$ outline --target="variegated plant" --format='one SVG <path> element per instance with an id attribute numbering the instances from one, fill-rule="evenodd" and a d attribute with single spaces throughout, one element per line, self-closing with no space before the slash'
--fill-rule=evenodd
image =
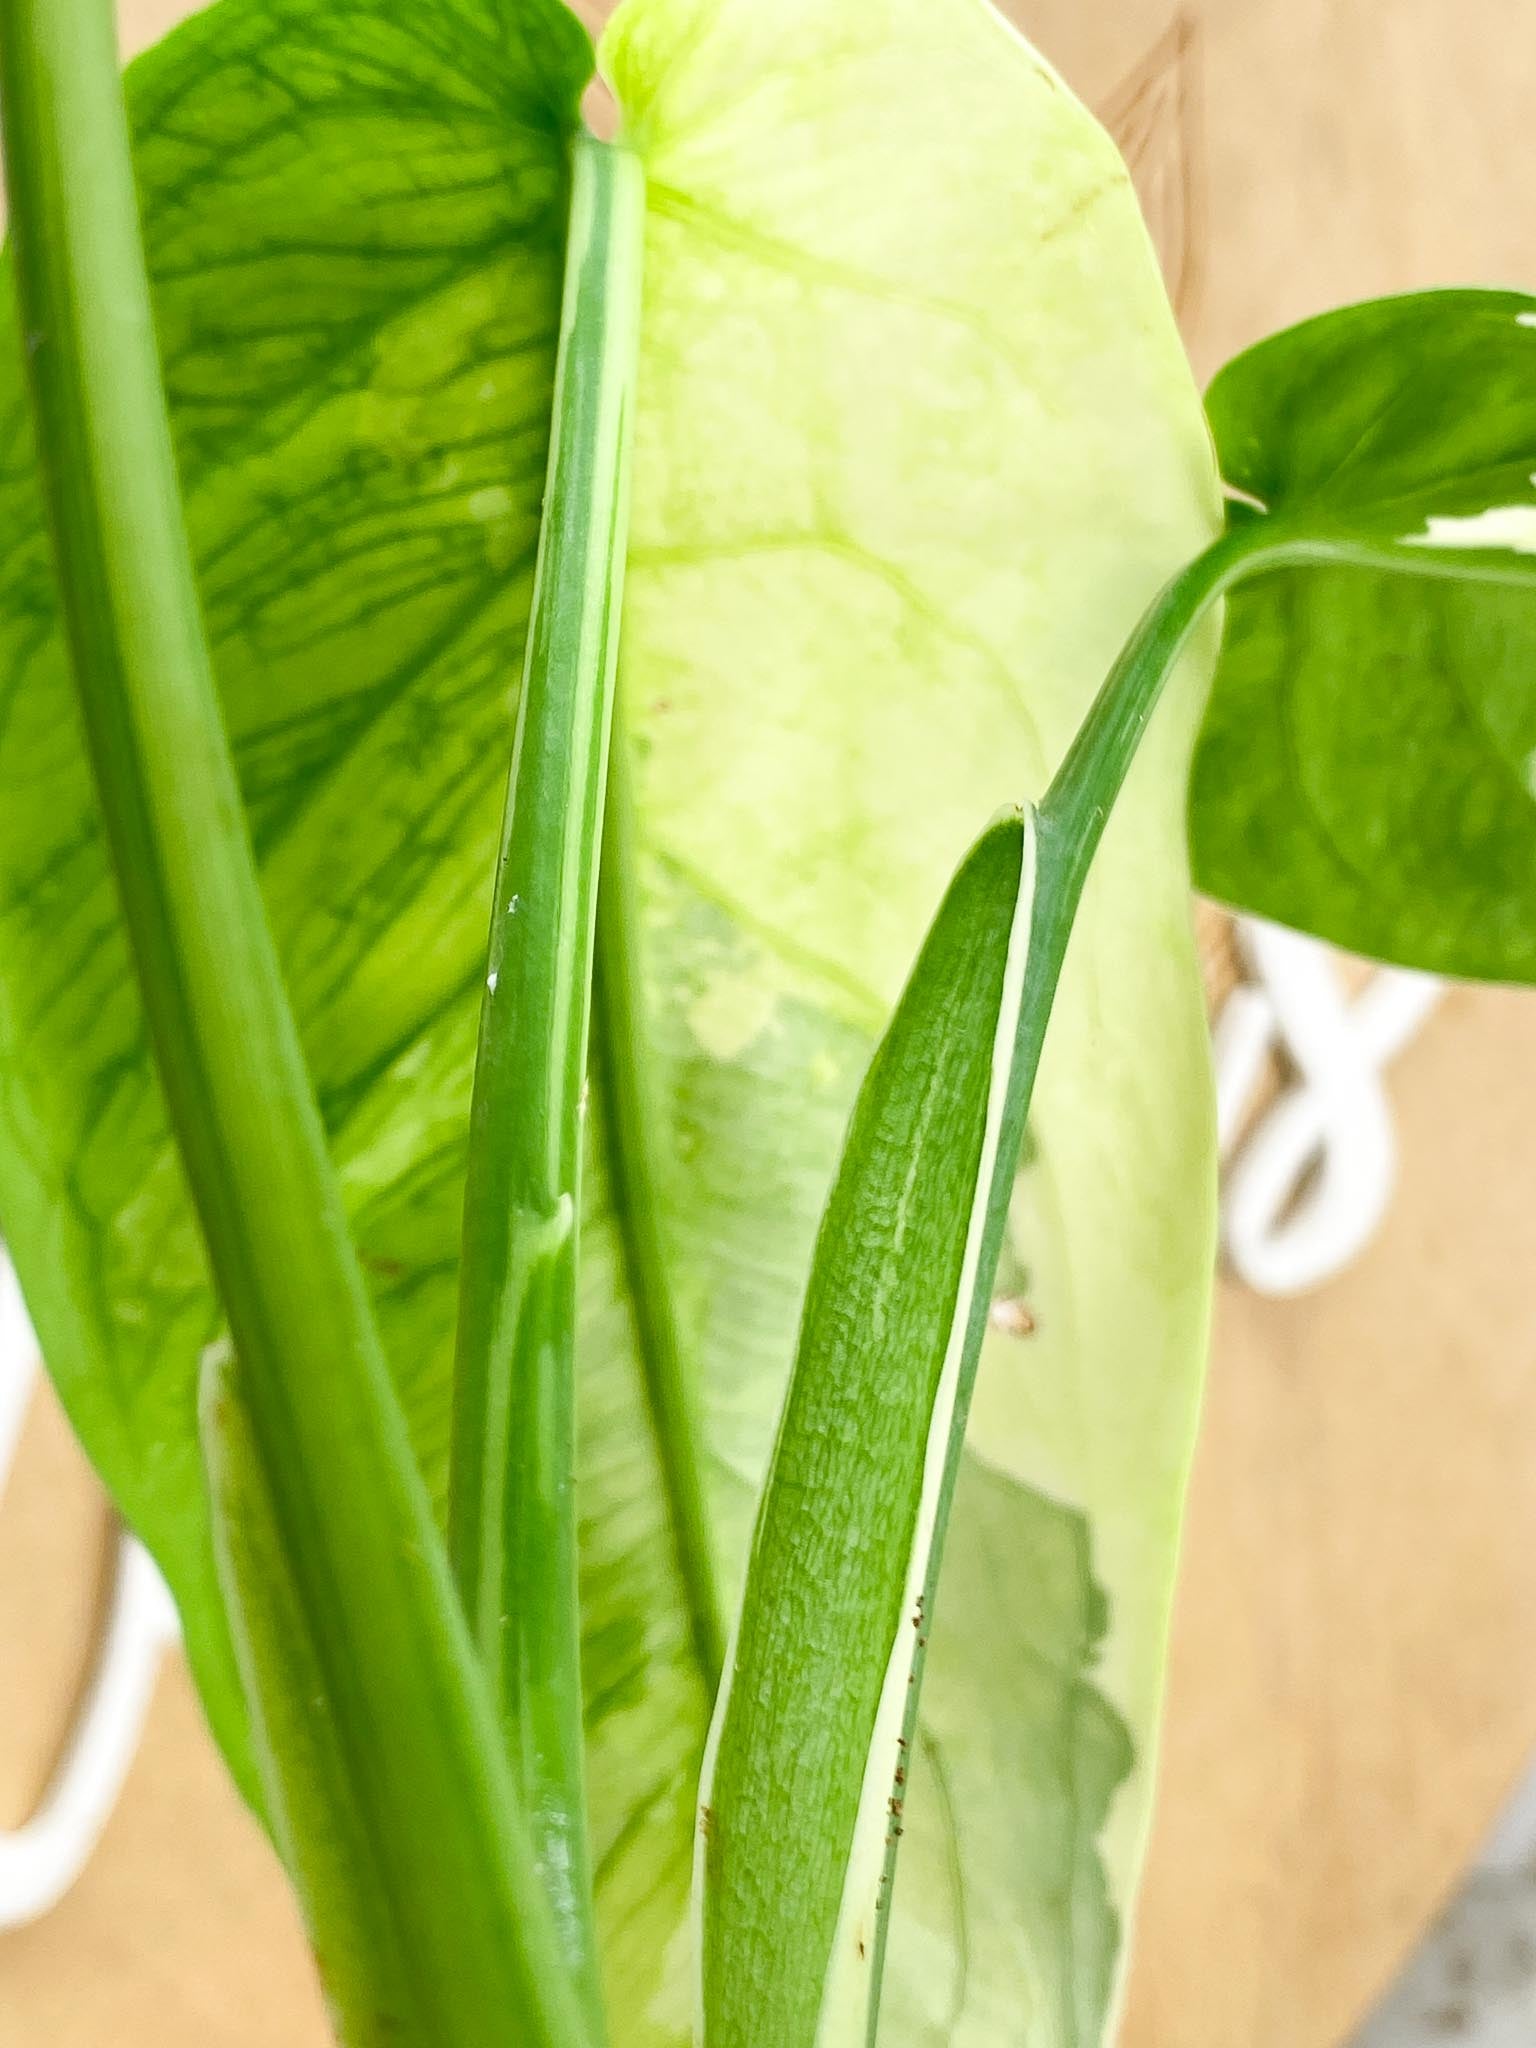
<path id="1" fill-rule="evenodd" d="M 0 1212 L 52 1367 L 84 1443 L 173 1582 L 214 1732 L 290 1865 L 345 2042 L 463 2048 L 510 2040 L 835 2048 L 852 2040 L 1093 2048 L 1111 2027 L 1148 1811 L 1169 1599 L 1199 1393 L 1212 1253 L 1212 1120 L 1184 841 L 1189 756 L 1216 657 L 1216 600 L 1235 593 L 1195 784 L 1194 846 L 1213 887 L 1395 958 L 1529 976 L 1532 707 L 1514 688 L 1533 615 L 1533 301 L 1471 292 L 1363 309 L 1282 336 L 1226 371 L 1211 398 L 1220 470 L 1124 167 L 1103 132 L 985 0 L 625 0 L 602 49 L 623 122 L 612 144 L 582 125 L 593 47 L 558 0 L 220 0 L 132 68 L 122 115 L 106 0 L 11 0 L 0 27 L 19 321 L 5 355 L 0 581 Z M 1442 732 L 1473 693 L 1486 731 L 1434 755 L 1392 731 L 1391 660 Z"/>

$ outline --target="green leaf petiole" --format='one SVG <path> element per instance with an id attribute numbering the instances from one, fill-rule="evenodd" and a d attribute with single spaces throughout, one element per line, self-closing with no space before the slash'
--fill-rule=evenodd
<path id="1" fill-rule="evenodd" d="M 633 154 L 584 134 L 575 141 L 569 244 L 545 514 L 494 901 L 471 1123 L 457 1343 L 450 1538 L 460 1590 L 496 1702 L 565 1950 L 597 2028 L 602 2010 L 587 1847 L 574 1468 L 576 1283 L 592 958 L 627 531 L 629 452 L 639 319 L 645 176 Z"/>

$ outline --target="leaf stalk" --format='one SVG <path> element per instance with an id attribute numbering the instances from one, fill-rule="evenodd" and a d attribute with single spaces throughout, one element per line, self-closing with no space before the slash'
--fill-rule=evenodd
<path id="1" fill-rule="evenodd" d="M 450 1542 L 461 1594 L 493 1693 L 515 1777 L 532 1818 L 536 1848 L 565 1951 L 596 2031 L 602 2021 L 587 1834 L 575 1482 L 575 1348 L 582 1151 L 596 910 L 628 526 L 630 440 L 639 336 L 644 210 L 644 171 L 633 153 L 583 133 L 575 142 L 567 265 L 545 511 L 493 906 L 471 1122 L 457 1337 Z"/>

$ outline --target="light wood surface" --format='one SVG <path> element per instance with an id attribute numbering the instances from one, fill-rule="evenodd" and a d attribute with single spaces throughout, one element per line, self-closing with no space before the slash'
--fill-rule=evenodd
<path id="1" fill-rule="evenodd" d="M 300 1930 L 266 1841 L 239 1805 L 209 1741 L 179 1658 L 162 1680 L 143 1750 L 102 1849 L 66 1902 L 36 1928 L 0 1937 L 0 2043 L 6 2048 L 304 2048 L 331 2048 Z M 38 1404 L 25 1442 L 16 1485 L 0 1516 L 0 1823 L 23 1819 L 45 1781 L 89 1638 L 91 1596 L 105 1558 L 106 1520 L 98 1493 L 52 1401 Z"/>
<path id="2" fill-rule="evenodd" d="M 1330 2048 L 1344 2037 L 1422 1926 L 1536 1744 L 1536 1293 L 1530 1163 L 1536 1152 L 1536 998 L 1457 993 L 1392 1078 L 1402 1128 L 1404 1186 L 1384 1237 L 1355 1271 L 1305 1302 L 1280 1308 L 1224 1288 L 1176 1636 L 1164 1776 L 1124 2048 Z M 1353 297 L 1434 282 L 1536 282 L 1528 196 L 1536 187 L 1536 28 L 1526 0 L 1131 0 L 1016 0 L 1014 11 L 1122 134 L 1138 170 L 1201 371 L 1283 321 Z M 77 1892 L 39 1929 L 0 1941 L 0 2042 L 58 2048 L 321 2048 L 327 2038 L 293 1917 L 265 1848 L 219 1776 L 180 1670 L 163 1682 L 148 1742 L 102 1854 Z M 39 1414 L 21 1484 L 0 1518 L 0 1817 L 16 1818 L 34 1792 L 76 1668 L 102 1532 L 94 1496 L 55 1418 Z M 173 0 L 127 0 L 127 36 L 140 42 L 182 8 Z"/>
<path id="3" fill-rule="evenodd" d="M 1459 992 L 1395 1073 L 1404 1181 L 1385 1234 L 1357 1268 L 1307 1301 L 1280 1307 L 1223 1289 L 1205 1434 L 1196 1473 L 1176 1631 L 1161 1797 L 1137 1949 L 1125 2048 L 1333 2048 L 1364 2013 L 1454 1880 L 1536 1745 L 1536 1264 L 1532 1258 L 1530 1147 L 1536 1136 L 1536 997 Z"/>

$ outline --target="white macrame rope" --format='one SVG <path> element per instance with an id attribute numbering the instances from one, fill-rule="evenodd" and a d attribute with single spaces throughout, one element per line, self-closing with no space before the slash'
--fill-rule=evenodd
<path id="1" fill-rule="evenodd" d="M 1252 979 L 1236 988 L 1222 1009 L 1214 1033 L 1219 1133 L 1224 1164 L 1223 1243 L 1230 1265 L 1252 1289 L 1269 1297 L 1289 1297 L 1309 1291 L 1340 1272 L 1364 1250 L 1383 1222 L 1396 1184 L 1398 1155 L 1383 1071 L 1420 1031 L 1446 992 L 1444 984 L 1424 975 L 1383 968 L 1350 1000 L 1334 958 L 1319 943 L 1260 921 L 1241 920 L 1237 940 Z M 1283 1054 L 1296 1077 L 1250 1129 L 1244 1123 L 1262 1074 L 1276 1053 Z"/>
<path id="2" fill-rule="evenodd" d="M 0 1831 L 0 1931 L 18 1928 L 41 1918 L 63 1898 L 89 1861 L 114 1808 L 140 1742 L 161 1661 L 178 1634 L 173 1604 L 156 1568 L 140 1544 L 124 1531 L 116 1543 L 112 1586 L 88 1684 L 52 1778 L 36 1811 L 20 1828 Z M 9 1259 L 0 1250 L 0 1495 L 12 1472 L 39 1370 L 38 1349 Z"/>

